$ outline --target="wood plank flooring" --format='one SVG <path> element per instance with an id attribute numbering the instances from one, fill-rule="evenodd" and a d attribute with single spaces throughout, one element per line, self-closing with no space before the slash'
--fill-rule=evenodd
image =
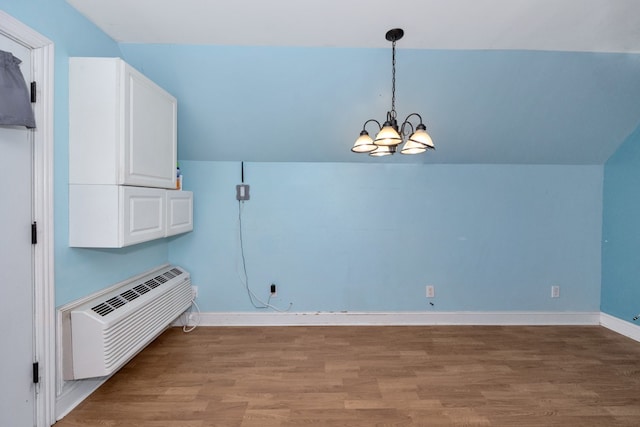
<path id="1" fill-rule="evenodd" d="M 202 327 L 187 335 L 178 328 L 169 329 L 91 396 L 54 426 L 59 427 L 93 426 L 211 427 L 454 426 L 640 426 L 640 344 L 599 326 L 524 327 L 466 326 L 345 326 L 335 327 L 314 326 L 306 327 Z"/>

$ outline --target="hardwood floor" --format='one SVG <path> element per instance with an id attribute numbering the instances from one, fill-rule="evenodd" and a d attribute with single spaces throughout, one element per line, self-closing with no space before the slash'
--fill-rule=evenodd
<path id="1" fill-rule="evenodd" d="M 524 327 L 456 326 L 391 326 L 381 327 L 353 326 L 329 327 L 202 327 L 187 335 L 178 328 L 168 330 L 59 423 L 55 427 L 88 426 L 210 427 L 217 426 L 258 427 L 387 426 L 640 426 L 640 344 L 599 326 Z"/>

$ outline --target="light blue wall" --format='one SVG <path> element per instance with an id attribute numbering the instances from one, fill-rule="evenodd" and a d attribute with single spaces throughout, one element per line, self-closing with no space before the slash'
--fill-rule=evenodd
<path id="1" fill-rule="evenodd" d="M 245 181 L 251 185 L 251 200 L 243 205 L 243 234 L 249 284 L 261 298 L 266 298 L 271 281 L 278 285 L 280 307 L 294 302 L 293 311 L 532 310 L 569 311 L 599 311 L 600 302 L 600 251 L 602 200 L 602 166 L 436 165 L 385 165 L 338 163 L 245 163 Z M 195 232 L 173 239 L 169 248 L 171 261 L 188 268 L 200 290 L 199 304 L 204 311 L 253 311 L 242 285 L 243 272 L 238 237 L 238 203 L 235 199 L 235 186 L 240 180 L 240 162 L 181 161 L 186 189 L 195 191 Z M 437 287 L 433 308 L 424 296 L 427 283 Z M 550 299 L 550 285 L 561 285 L 561 298 Z"/>
<path id="2" fill-rule="evenodd" d="M 640 312 L 640 152 L 640 128 L 637 128 L 604 166 L 604 205 L 603 220 L 602 311 L 622 319 L 629 321 Z"/>
<path id="3" fill-rule="evenodd" d="M 54 188 L 55 292 L 56 306 L 65 303 L 163 263 L 167 261 L 167 243 L 162 241 L 121 250 L 72 249 L 68 247 L 68 58 L 72 56 L 122 56 L 118 45 L 63 0 L 0 0 L 0 8 L 51 40 L 55 46 L 54 157 Z"/>
<path id="4" fill-rule="evenodd" d="M 375 163 L 570 164 L 603 164 L 625 138 L 640 122 L 640 55 L 573 52 L 424 50 L 404 49 L 400 46 L 397 55 L 397 108 L 400 119 L 412 112 L 421 113 L 438 149 L 426 156 L 397 156 L 380 160 Z M 371 157 L 351 153 L 349 149 L 357 137 L 365 120 L 371 118 L 382 120 L 391 103 L 390 49 L 205 46 L 120 44 L 126 60 L 165 87 L 179 99 L 179 158 L 183 160 L 240 161 L 372 162 Z"/>

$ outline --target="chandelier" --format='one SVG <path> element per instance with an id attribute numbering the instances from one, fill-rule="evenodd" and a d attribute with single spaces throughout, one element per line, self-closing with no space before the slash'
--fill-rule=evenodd
<path id="1" fill-rule="evenodd" d="M 367 153 L 372 156 L 382 156 L 391 155 L 395 153 L 399 145 L 404 144 L 400 150 L 401 154 L 419 154 L 431 149 L 435 149 L 434 143 L 428 133 L 420 115 L 416 113 L 409 114 L 399 128 L 395 108 L 395 62 L 395 51 L 396 41 L 403 37 L 404 31 L 399 28 L 388 30 L 385 36 L 387 40 L 392 42 L 392 97 L 391 110 L 387 112 L 387 117 L 383 124 L 374 119 L 370 119 L 365 122 L 359 137 L 351 149 L 354 153 Z M 368 123 L 377 123 L 377 136 L 373 140 L 366 129 Z M 416 118 L 420 121 L 416 126 L 409 120 Z"/>

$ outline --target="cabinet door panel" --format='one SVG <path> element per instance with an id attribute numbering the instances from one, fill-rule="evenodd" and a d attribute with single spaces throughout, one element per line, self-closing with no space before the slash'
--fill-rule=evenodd
<path id="1" fill-rule="evenodd" d="M 177 154 L 176 150 L 177 142 L 177 131 L 176 127 L 177 107 L 175 99 L 165 92 L 161 90 L 152 82 L 132 68 L 127 67 L 126 79 L 128 102 L 124 103 L 128 118 L 125 129 L 127 142 L 126 146 L 123 183 L 129 185 L 140 185 L 169 188 L 175 188 Z"/>
<path id="2" fill-rule="evenodd" d="M 186 232 L 193 230 L 193 194 L 189 191 L 170 191 L 167 192 L 166 236 L 170 236 Z"/>
<path id="3" fill-rule="evenodd" d="M 123 246 L 127 246 L 133 244 L 158 238 L 164 237 L 165 233 L 165 190 L 157 189 L 134 187 L 121 187 L 121 205 L 123 209 L 122 218 L 122 230 L 123 234 L 122 238 Z"/>

